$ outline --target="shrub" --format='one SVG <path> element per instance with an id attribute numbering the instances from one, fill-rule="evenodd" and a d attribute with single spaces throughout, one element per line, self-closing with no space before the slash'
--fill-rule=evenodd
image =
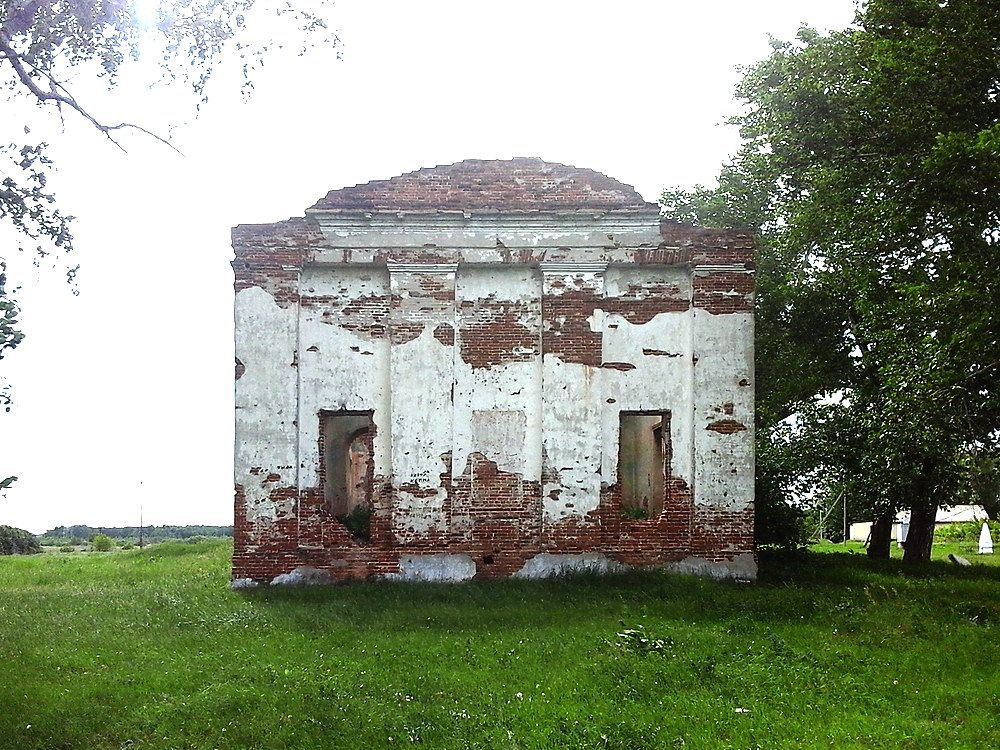
<path id="1" fill-rule="evenodd" d="M 112 550 L 113 543 L 112 539 L 105 534 L 97 534 L 92 536 L 90 541 L 92 551 L 105 552 Z"/>
<path id="2" fill-rule="evenodd" d="M 0 555 L 25 554 L 32 554 L 42 552 L 41 547 L 36 537 L 28 531 L 10 526 L 0 525 Z"/>
<path id="3" fill-rule="evenodd" d="M 981 520 L 941 525 L 935 529 L 934 542 L 953 542 L 978 543 L 982 525 Z M 1000 533 L 1000 521 L 988 521 L 990 531 L 995 543 Z"/>
<path id="4" fill-rule="evenodd" d="M 756 443 L 757 453 L 757 469 L 755 479 L 755 541 L 758 548 L 794 550 L 806 545 L 808 536 L 804 509 L 792 505 L 789 500 L 796 478 L 802 471 L 796 464 L 794 452 L 789 450 L 778 441 L 769 440 L 762 430 L 758 435 Z"/>
<path id="5" fill-rule="evenodd" d="M 625 649 L 642 653 L 665 653 L 675 645 L 673 639 L 668 636 L 663 639 L 651 638 L 642 624 L 635 629 L 625 629 L 617 634 L 616 645 Z"/>
<path id="6" fill-rule="evenodd" d="M 125 550 L 130 550 L 132 549 L 136 546 L 130 542 L 126 542 L 126 543 L 122 545 L 122 549 Z"/>
<path id="7" fill-rule="evenodd" d="M 70 545 L 64 545 L 59 547 L 59 551 L 65 553 L 71 553 L 75 551 L 74 547 Z"/>
<path id="8" fill-rule="evenodd" d="M 777 493 L 757 495 L 755 506 L 755 539 L 757 548 L 794 550 L 807 544 L 808 535 L 806 529 L 804 511 L 789 504 Z"/>

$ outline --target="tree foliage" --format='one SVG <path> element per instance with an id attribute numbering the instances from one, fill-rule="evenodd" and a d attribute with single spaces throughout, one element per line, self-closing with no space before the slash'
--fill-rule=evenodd
<path id="1" fill-rule="evenodd" d="M 6 289 L 6 264 L 0 258 L 0 360 L 23 340 L 23 333 L 19 330 L 18 323 L 19 308 L 16 300 L 9 296 Z M 10 410 L 10 400 L 9 387 L 4 381 L 0 379 L 0 404 L 6 412 Z M 0 477 L 0 493 L 8 488 L 17 480 L 16 476 Z"/>
<path id="2" fill-rule="evenodd" d="M 92 104 L 75 96 L 70 76 L 102 80 L 112 93 L 122 71 L 142 59 L 155 60 L 162 77 L 189 87 L 199 107 L 207 100 L 207 85 L 224 54 L 240 62 L 245 90 L 252 88 L 254 73 L 271 53 L 292 44 L 301 53 L 310 45 L 338 46 L 340 40 L 328 29 L 322 14 L 330 0 L 313 0 L 307 8 L 287 1 L 247 0 L 0 0 L 0 85 L 8 100 L 23 99 L 61 118 L 77 117 L 124 151 L 121 135 L 132 130 L 170 145 L 167 140 L 135 122 L 109 122 L 96 115 Z M 35 140 L 26 126 L 23 142 L 0 144 L 0 228 L 5 224 L 34 245 L 39 256 L 72 250 L 71 216 L 60 209 L 48 182 L 53 166 L 47 143 Z M 16 327 L 17 305 L 4 285 L 4 258 L 0 256 L 0 356 L 20 342 L 24 334 Z M 0 404 L 9 405 L 8 389 L 0 390 Z M 66 275 L 71 283 L 77 269 L 69 267 Z M 13 477 L 0 481 L 0 489 L 8 487 Z"/>
<path id="3" fill-rule="evenodd" d="M 0 525 L 0 555 L 31 554 L 42 552 L 41 547 L 36 537 L 29 532 L 15 527 Z"/>
<path id="4" fill-rule="evenodd" d="M 113 541 L 107 534 L 99 533 L 92 536 L 89 540 L 92 551 L 105 552 L 112 550 L 113 545 Z"/>
<path id="5" fill-rule="evenodd" d="M 718 189 L 668 190 L 663 199 L 669 214 L 711 225 L 745 224 L 756 229 L 760 248 L 757 345 L 761 490 L 779 486 L 786 494 L 802 483 L 823 497 L 843 496 L 858 516 L 885 516 L 905 507 L 926 521 L 905 552 L 911 561 L 928 556 L 934 507 L 958 497 L 968 475 L 968 453 L 995 445 L 1000 427 L 1000 255 L 1000 4 L 994 0 L 870 0 L 847 30 L 823 35 L 803 27 L 794 42 L 772 42 L 772 55 L 746 71 L 737 92 L 747 107 L 737 118 L 744 146 L 721 172 Z"/>
<path id="6" fill-rule="evenodd" d="M 233 533 L 233 526 L 187 525 L 182 526 L 172 525 L 151 526 L 107 527 L 92 527 L 87 525 L 56 526 L 38 537 L 43 544 L 55 546 L 74 543 L 79 540 L 88 539 L 97 534 L 103 534 L 114 540 L 122 541 L 137 542 L 141 537 L 150 542 L 179 539 L 187 539 L 209 537 L 231 537 Z"/>
<path id="7" fill-rule="evenodd" d="M 278 18 L 294 25 L 296 43 L 336 43 L 318 11 L 296 8 L 290 2 L 272 6 L 255 0 L 0 0 L 0 84 L 13 96 L 25 96 L 63 116 L 81 117 L 103 136 L 121 147 L 119 139 L 122 132 L 133 129 L 164 141 L 136 122 L 105 122 L 92 113 L 92 109 L 73 94 L 67 79 L 70 71 L 85 71 L 114 87 L 124 67 L 145 57 L 155 57 L 164 76 L 189 86 L 200 104 L 207 100 L 206 88 L 221 56 L 228 51 L 241 62 L 246 88 L 252 87 L 252 73 L 262 65 L 267 55 L 284 44 L 270 35 L 253 42 L 251 18 L 263 23 Z M 0 192 L 0 219 L 6 219 L 27 237 L 46 239 L 59 248 L 71 248 L 70 217 L 59 211 L 45 181 L 49 165 L 44 143 L 27 144 L 11 144 L 0 148 L 0 156 L 15 169 L 6 171 Z M 326 0 L 315 0 L 322 7 Z"/>

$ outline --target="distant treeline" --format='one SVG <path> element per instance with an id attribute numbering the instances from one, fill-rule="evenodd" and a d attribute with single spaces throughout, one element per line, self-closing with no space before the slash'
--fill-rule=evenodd
<path id="1" fill-rule="evenodd" d="M 91 537 L 97 534 L 105 534 L 113 539 L 137 543 L 140 536 L 139 526 L 125 527 L 93 527 L 86 525 L 57 526 L 38 536 L 39 542 L 44 545 L 58 545 L 83 544 L 89 541 Z M 146 526 L 141 530 L 144 541 L 153 542 L 200 537 L 231 537 L 233 533 L 233 526 L 173 525 L 164 525 L 160 526 Z"/>

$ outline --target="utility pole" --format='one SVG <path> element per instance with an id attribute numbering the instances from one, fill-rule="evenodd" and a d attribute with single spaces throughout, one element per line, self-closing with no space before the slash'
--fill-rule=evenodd
<path id="1" fill-rule="evenodd" d="M 843 542 L 846 547 L 848 540 L 848 528 L 847 513 L 846 494 L 842 491 L 841 495 L 841 499 L 843 504 Z"/>
<path id="2" fill-rule="evenodd" d="M 144 546 L 143 523 L 143 508 L 140 503 L 140 517 L 139 540 L 138 545 L 141 550 Z"/>

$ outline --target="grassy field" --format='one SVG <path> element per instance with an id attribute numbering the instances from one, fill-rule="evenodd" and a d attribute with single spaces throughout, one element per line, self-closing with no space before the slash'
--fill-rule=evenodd
<path id="1" fill-rule="evenodd" d="M 489 748 L 964 748 L 1000 748 L 1000 568 L 981 564 L 964 570 L 943 562 L 905 573 L 897 563 L 871 564 L 862 554 L 830 552 L 764 559 L 758 585 L 726 583 L 655 574 L 533 582 L 505 581 L 452 586 L 369 583 L 335 588 L 234 593 L 227 590 L 229 543 L 213 541 L 109 553 L 48 554 L 0 560 L 0 746 L 19 749 L 100 748 Z"/>
<path id="2" fill-rule="evenodd" d="M 978 555 L 978 542 L 969 542 L 965 543 L 935 543 L 932 547 L 932 561 L 947 561 L 949 554 L 954 554 L 965 558 L 975 565 L 1000 566 L 1000 548 L 997 549 L 997 554 L 985 555 Z M 834 543 L 828 542 L 823 542 L 810 547 L 813 552 L 836 553 L 865 554 L 865 545 L 861 542 Z M 903 554 L 903 549 L 893 542 L 890 549 L 892 558 L 901 561 Z"/>

